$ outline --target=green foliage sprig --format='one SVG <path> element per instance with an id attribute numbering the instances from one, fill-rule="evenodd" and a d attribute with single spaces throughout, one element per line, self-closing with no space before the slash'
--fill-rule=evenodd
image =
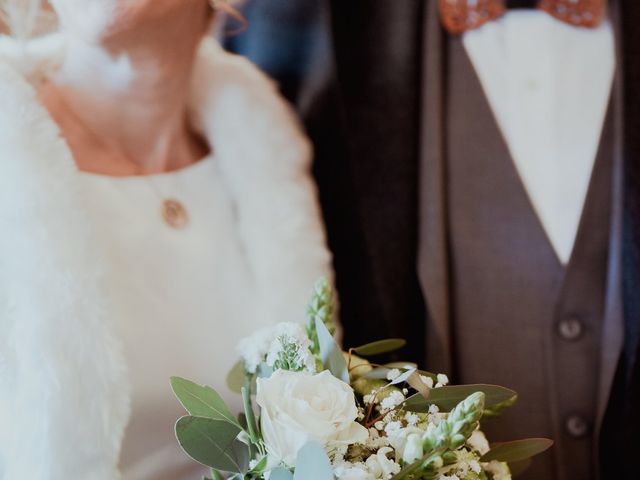
<path id="1" fill-rule="evenodd" d="M 334 310 L 334 294 L 331 286 L 326 278 L 321 278 L 316 283 L 312 291 L 311 297 L 307 307 L 307 333 L 311 344 L 311 351 L 316 355 L 320 355 L 320 345 L 315 321 L 319 320 L 324 324 L 332 335 L 335 333 Z"/>

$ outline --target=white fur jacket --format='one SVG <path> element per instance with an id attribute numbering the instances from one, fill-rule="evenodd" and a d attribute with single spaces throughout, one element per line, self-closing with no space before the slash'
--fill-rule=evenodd
<path id="1" fill-rule="evenodd" d="M 31 83 L 41 71 L 52 68 L 64 54 L 64 41 L 52 37 L 22 45 L 0 37 L 0 480 L 114 480 L 119 478 L 117 462 L 129 410 L 126 366 L 105 310 L 107 299 L 101 294 L 100 277 L 104 269 L 92 246 L 92 233 L 83 213 L 75 164 L 67 146 L 46 110 L 38 102 Z M 212 39 L 203 41 L 193 78 L 193 108 L 198 125 L 224 158 L 235 160 L 220 166 L 239 213 L 240 233 L 257 281 L 264 293 L 263 303 L 276 317 L 294 300 L 307 295 L 310 283 L 320 274 L 328 273 L 330 259 L 326 247 L 314 188 L 309 175 L 310 147 L 288 107 L 279 97 L 272 83 L 247 61 L 224 52 Z"/>

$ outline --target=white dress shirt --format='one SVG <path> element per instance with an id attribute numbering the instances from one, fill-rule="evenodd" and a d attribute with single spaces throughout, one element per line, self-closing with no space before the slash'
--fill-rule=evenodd
<path id="1" fill-rule="evenodd" d="M 577 232 L 598 148 L 615 71 L 615 45 L 613 28 L 609 21 L 594 29 L 574 27 L 555 19 L 541 10 L 510 10 L 502 18 L 463 34 L 463 43 L 475 69 L 534 209 L 560 261 L 565 265 L 569 261 Z"/>

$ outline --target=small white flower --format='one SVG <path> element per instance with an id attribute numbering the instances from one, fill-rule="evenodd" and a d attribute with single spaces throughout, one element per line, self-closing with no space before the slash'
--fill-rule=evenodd
<path id="1" fill-rule="evenodd" d="M 376 422 L 375 422 L 374 426 L 376 430 L 382 431 L 385 429 L 385 425 L 386 426 L 384 421 L 378 421 Z"/>
<path id="2" fill-rule="evenodd" d="M 374 475 L 374 478 L 388 478 L 400 472 L 401 468 L 395 461 L 388 458 L 386 454 L 392 453 L 394 450 L 388 447 L 384 447 L 379 449 L 377 453 L 367 458 L 366 463 L 370 473 Z"/>
<path id="3" fill-rule="evenodd" d="M 364 401 L 365 405 L 369 405 L 374 402 L 375 402 L 375 395 L 373 394 L 368 394 L 363 396 L 363 403 Z"/>
<path id="4" fill-rule="evenodd" d="M 476 460 L 472 460 L 468 462 L 471 469 L 474 473 L 479 474 L 481 470 L 481 466 L 479 462 Z"/>
<path id="5" fill-rule="evenodd" d="M 476 429 L 471 435 L 466 442 L 472 449 L 476 451 L 482 456 L 489 452 L 490 448 L 489 444 L 486 437 L 482 431 Z"/>
<path id="6" fill-rule="evenodd" d="M 295 359 L 301 368 L 315 374 L 315 360 L 309 349 L 311 344 L 305 329 L 303 325 L 291 322 L 285 322 L 262 328 L 256 331 L 250 336 L 243 339 L 238 343 L 237 350 L 244 362 L 246 370 L 250 373 L 255 373 L 259 364 L 265 362 L 270 366 L 274 365 L 285 345 L 292 345 L 297 347 L 297 354 Z"/>
<path id="7" fill-rule="evenodd" d="M 403 394 L 396 390 L 392 390 L 388 396 L 381 401 L 381 406 L 383 410 L 391 410 L 404 402 L 405 398 Z"/>
<path id="8" fill-rule="evenodd" d="M 447 375 L 443 374 L 438 374 L 437 377 L 437 382 L 442 386 L 446 386 L 449 382 Z"/>
<path id="9" fill-rule="evenodd" d="M 429 388 L 433 388 L 434 384 L 433 379 L 430 377 L 424 375 L 420 375 L 420 378 L 425 385 Z"/>
<path id="10" fill-rule="evenodd" d="M 395 368 L 389 371 L 386 376 L 387 380 L 392 381 L 399 377 L 401 373 L 399 369 Z"/>
<path id="11" fill-rule="evenodd" d="M 439 413 L 439 408 L 437 405 L 433 404 L 430 404 L 428 412 L 431 414 L 435 414 Z"/>
<path id="12" fill-rule="evenodd" d="M 401 423 L 397 421 L 392 421 L 387 424 L 384 429 L 385 433 L 389 436 L 391 436 L 395 433 L 399 431 L 402 427 Z"/>
<path id="13" fill-rule="evenodd" d="M 483 464 L 485 471 L 486 471 L 492 474 L 494 480 L 511 480 L 511 474 L 508 465 L 505 463 L 499 462 L 494 460 L 487 464 Z"/>
<path id="14" fill-rule="evenodd" d="M 334 474 L 338 480 L 376 480 L 376 477 L 370 474 L 367 467 L 364 463 L 350 463 L 346 462 L 334 467 Z"/>
<path id="15" fill-rule="evenodd" d="M 416 414 L 411 412 L 407 412 L 405 416 L 405 419 L 408 425 L 412 426 L 417 424 L 419 421 L 419 416 Z"/>

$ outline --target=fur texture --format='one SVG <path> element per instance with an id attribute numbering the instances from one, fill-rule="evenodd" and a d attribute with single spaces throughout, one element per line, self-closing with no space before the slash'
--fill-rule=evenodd
<path id="1" fill-rule="evenodd" d="M 110 266 L 101 264 L 100 254 L 92 249 L 92 235 L 82 205 L 76 167 L 72 155 L 46 110 L 38 102 L 31 81 L 65 54 L 63 42 L 53 37 L 40 43 L 27 58 L 22 47 L 8 39 L 0 40 L 0 333 L 0 480 L 114 480 L 120 477 L 117 468 L 121 439 L 130 414 L 126 365 L 108 317 L 109 301 L 101 293 L 101 278 Z M 220 155 L 220 167 L 237 209 L 239 234 L 257 283 L 264 312 L 278 321 L 299 320 L 312 282 L 320 275 L 328 273 L 330 264 L 314 188 L 309 175 L 311 149 L 288 107 L 278 96 L 272 83 L 244 59 L 225 53 L 213 40 L 203 41 L 193 80 L 193 119 Z"/>

